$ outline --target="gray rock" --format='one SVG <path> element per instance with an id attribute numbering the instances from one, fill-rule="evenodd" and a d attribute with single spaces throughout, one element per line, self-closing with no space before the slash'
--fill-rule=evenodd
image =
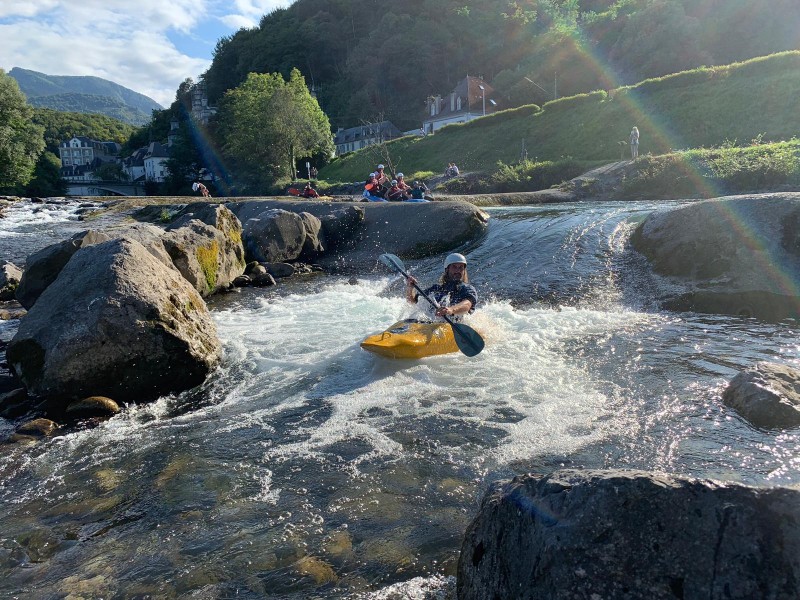
<path id="1" fill-rule="evenodd" d="M 632 246 L 647 257 L 656 273 L 667 277 L 682 290 L 666 301 L 664 306 L 669 309 L 738 315 L 772 321 L 800 317 L 796 282 L 800 281 L 800 192 L 729 197 L 699 202 L 668 211 L 651 214 L 635 231 L 631 238 Z"/>
<path id="2" fill-rule="evenodd" d="M 70 239 L 46 247 L 28 257 L 26 261 L 26 266 L 16 292 L 16 298 L 24 308 L 29 310 L 47 287 L 53 282 L 70 259 L 80 248 L 111 240 L 110 235 L 94 230 L 89 230 L 73 235 Z"/>
<path id="3" fill-rule="evenodd" d="M 259 287 L 267 287 L 276 285 L 276 282 L 272 275 L 268 273 L 265 273 L 252 276 L 250 283 L 252 286 Z"/>
<path id="4" fill-rule="evenodd" d="M 9 419 L 17 418 L 29 410 L 29 399 L 27 393 L 24 388 L 17 388 L 0 395 L 0 416 Z"/>
<path id="5" fill-rule="evenodd" d="M 313 214 L 321 220 L 326 253 L 314 261 L 333 271 L 354 268 L 366 268 L 374 266 L 378 255 L 389 251 L 404 258 L 419 258 L 445 252 L 478 238 L 487 231 L 488 214 L 469 203 L 461 201 L 418 203 L 364 203 L 292 201 L 285 200 L 259 201 L 230 203 L 229 207 L 243 222 L 267 209 L 276 208 Z"/>
<path id="6" fill-rule="evenodd" d="M 44 418 L 38 418 L 20 425 L 16 430 L 15 433 L 22 436 L 39 437 L 51 437 L 59 428 L 58 424 L 51 420 Z"/>
<path id="7" fill-rule="evenodd" d="M 293 265 L 286 263 L 278 262 L 280 263 L 269 263 L 265 265 L 267 272 L 275 278 L 282 278 L 289 277 L 295 274 L 296 270 Z"/>
<path id="8" fill-rule="evenodd" d="M 725 390 L 722 397 L 725 404 L 733 408 L 755 426 L 765 428 L 791 428 L 800 426 L 800 371 L 786 365 L 762 362 L 736 375 Z"/>
<path id="9" fill-rule="evenodd" d="M 324 242 L 325 237 L 322 228 L 322 223 L 320 219 L 313 215 L 307 212 L 301 212 L 300 216 L 305 228 L 305 241 L 300 256 L 307 259 L 313 258 L 325 251 Z"/>
<path id="10" fill-rule="evenodd" d="M 305 244 L 306 232 L 303 220 L 299 214 L 281 209 L 269 209 L 244 222 L 243 238 L 247 259 L 262 262 L 279 262 L 298 259 Z"/>
<path id="11" fill-rule="evenodd" d="M 759 488 L 643 472 L 563 470 L 544 477 L 523 476 L 495 485 L 484 497 L 479 514 L 467 530 L 458 565 L 458 596 L 459 600 L 509 598 L 522 599 L 671 599 L 679 598 L 740 599 L 758 598 L 793 599 L 800 596 L 800 490 L 785 488 Z"/>
<path id="12" fill-rule="evenodd" d="M 244 251 L 242 244 L 241 230 L 236 219 L 235 225 L 224 229 L 219 229 L 198 220 L 189 220 L 183 227 L 167 230 L 162 239 L 165 248 L 174 265 L 185 279 L 204 297 L 231 286 L 236 277 L 242 274 L 245 268 Z"/>
<path id="13" fill-rule="evenodd" d="M 82 248 L 76 253 L 22 321 L 19 329 L 7 348 L 7 361 L 31 395 L 64 401 L 95 395 L 109 396 L 123 402 L 144 401 L 197 386 L 219 360 L 221 351 L 214 324 L 202 299 L 193 287 L 173 269 L 167 268 L 136 241 L 120 239 Z"/>
<path id="14" fill-rule="evenodd" d="M 91 396 L 69 403 L 66 408 L 66 414 L 75 417 L 110 417 L 120 412 L 120 407 L 113 399 L 102 396 Z"/>
<path id="15" fill-rule="evenodd" d="M 162 238 L 164 234 L 164 230 L 156 226 L 142 223 L 136 223 L 130 224 L 126 224 L 110 227 L 102 231 L 112 239 L 124 238 L 135 240 L 147 249 L 149 253 L 169 268 L 173 268 L 174 266 L 171 258 L 165 249 Z"/>
<path id="16" fill-rule="evenodd" d="M 22 270 L 9 261 L 4 260 L 0 262 L 0 301 L 14 300 L 16 290 L 19 285 L 22 275 Z"/>

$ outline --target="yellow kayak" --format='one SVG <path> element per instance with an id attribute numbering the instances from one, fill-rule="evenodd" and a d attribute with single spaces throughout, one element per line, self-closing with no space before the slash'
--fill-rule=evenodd
<path id="1" fill-rule="evenodd" d="M 363 349 L 388 358 L 409 359 L 414 359 L 441 354 L 459 352 L 451 326 L 445 322 L 423 322 L 413 319 L 407 319 L 396 323 L 383 332 L 368 337 L 360 344 Z"/>

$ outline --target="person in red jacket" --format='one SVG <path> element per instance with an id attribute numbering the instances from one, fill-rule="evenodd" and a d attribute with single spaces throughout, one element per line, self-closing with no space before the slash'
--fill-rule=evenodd
<path id="1" fill-rule="evenodd" d="M 405 182 L 404 178 L 404 174 L 401 172 L 397 174 L 397 185 L 402 192 L 404 201 L 405 200 L 411 197 L 411 187 Z"/>
<path id="2" fill-rule="evenodd" d="M 311 185 L 310 180 L 306 185 L 303 191 L 303 196 L 307 198 L 317 198 L 320 196 L 315 189 Z"/>

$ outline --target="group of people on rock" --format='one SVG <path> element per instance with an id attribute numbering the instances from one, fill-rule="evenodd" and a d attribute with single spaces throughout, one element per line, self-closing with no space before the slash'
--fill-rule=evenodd
<path id="1" fill-rule="evenodd" d="M 459 170 L 455 163 L 450 162 L 444 173 L 446 177 L 457 177 L 459 174 Z"/>
<path id="2" fill-rule="evenodd" d="M 425 197 L 429 190 L 423 181 L 414 181 L 412 185 L 408 185 L 405 181 L 403 173 L 397 172 L 395 179 L 390 179 L 384 172 L 385 166 L 378 163 L 376 171 L 369 174 L 364 187 L 363 197 L 366 201 L 377 202 L 428 202 L 429 200 Z"/>

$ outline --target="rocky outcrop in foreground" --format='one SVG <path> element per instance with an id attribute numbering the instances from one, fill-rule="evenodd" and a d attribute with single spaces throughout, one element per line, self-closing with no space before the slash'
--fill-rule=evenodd
<path id="1" fill-rule="evenodd" d="M 655 272 L 666 277 L 684 291 L 665 301 L 664 308 L 736 315 L 771 321 L 800 317 L 800 192 L 729 197 L 699 202 L 668 211 L 651 214 L 635 231 L 631 239 L 633 247 L 646 256 Z"/>
<path id="2" fill-rule="evenodd" d="M 136 241 L 122 238 L 86 247 L 75 253 L 52 284 L 47 287 L 22 321 L 19 330 L 7 347 L 8 362 L 31 395 L 49 399 L 51 405 L 94 395 L 108 396 L 119 402 L 147 401 L 172 392 L 181 391 L 200 384 L 220 359 L 221 347 L 216 335 L 216 328 L 200 295 L 176 270 L 166 267 Z"/>
<path id="3" fill-rule="evenodd" d="M 544 477 L 529 475 L 495 485 L 484 497 L 480 512 L 465 534 L 458 566 L 458 596 L 460 600 L 510 598 L 521 600 L 622 598 L 648 600 L 686 598 L 730 599 L 766 598 L 790 600 L 800 595 L 800 490 L 783 488 L 758 488 L 642 472 L 562 470 Z"/>
<path id="4" fill-rule="evenodd" d="M 755 426 L 768 429 L 782 429 L 800 426 L 800 371 L 786 365 L 762 362 L 739 373 L 730 383 L 723 393 L 723 401 L 738 412 Z"/>

